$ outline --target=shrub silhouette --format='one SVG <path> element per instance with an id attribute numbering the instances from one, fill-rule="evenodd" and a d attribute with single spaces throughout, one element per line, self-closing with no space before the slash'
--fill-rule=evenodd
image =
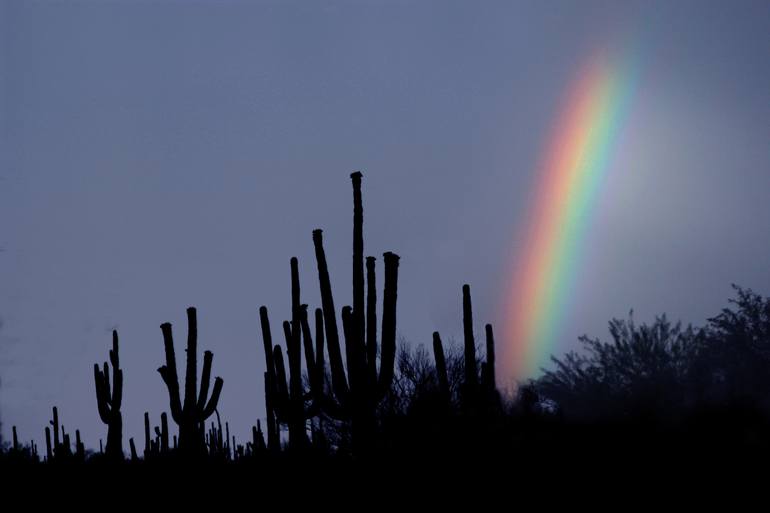
<path id="1" fill-rule="evenodd" d="M 551 357 L 556 369 L 549 370 L 537 381 L 535 389 L 544 396 L 554 401 L 563 412 L 572 418 L 584 420 L 613 417 L 620 418 L 652 416 L 670 416 L 682 411 L 688 402 L 687 391 L 691 382 L 694 361 L 704 342 L 704 332 L 690 327 L 682 328 L 680 323 L 673 324 L 663 315 L 655 319 L 654 323 L 637 326 L 631 315 L 627 320 L 612 319 L 609 324 L 611 343 L 584 336 L 579 338 L 583 352 L 570 351 L 563 358 Z"/>
<path id="2" fill-rule="evenodd" d="M 631 316 L 626 320 L 614 319 L 608 324 L 612 342 L 603 342 L 596 338 L 580 337 L 583 352 L 571 351 L 561 358 L 552 357 L 555 368 L 547 371 L 533 385 L 538 394 L 554 402 L 562 413 L 573 419 L 586 420 L 609 419 L 637 420 L 642 419 L 675 422 L 704 409 L 739 407 L 753 409 L 766 415 L 770 410 L 766 392 L 770 384 L 770 299 L 736 286 L 737 298 L 729 300 L 733 308 L 725 308 L 703 328 L 682 327 L 680 323 L 671 323 L 665 315 L 658 316 L 652 324 L 637 326 Z"/>

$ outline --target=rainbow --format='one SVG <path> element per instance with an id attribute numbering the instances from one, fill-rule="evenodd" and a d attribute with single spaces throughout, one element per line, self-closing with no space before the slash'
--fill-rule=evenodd
<path id="1" fill-rule="evenodd" d="M 614 59 L 602 51 L 591 56 L 579 70 L 569 89 L 538 168 L 533 200 L 513 265 L 503 301 L 503 334 L 505 343 L 501 349 L 501 376 L 520 380 L 531 376 L 547 363 L 568 312 L 577 274 L 580 270 L 581 243 L 590 225 L 592 210 L 610 165 L 611 157 L 636 82 L 637 68 L 635 61 Z"/>

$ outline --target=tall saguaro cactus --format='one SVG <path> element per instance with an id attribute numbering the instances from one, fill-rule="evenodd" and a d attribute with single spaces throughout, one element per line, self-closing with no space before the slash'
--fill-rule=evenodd
<path id="1" fill-rule="evenodd" d="M 314 230 L 313 235 L 322 301 L 323 314 L 332 380 L 333 401 L 326 401 L 321 406 L 330 417 L 351 421 L 354 452 L 362 453 L 368 450 L 376 430 L 376 408 L 390 389 L 393 379 L 396 348 L 396 307 L 399 258 L 396 254 L 388 252 L 383 255 L 385 268 L 379 372 L 377 366 L 375 261 L 373 257 L 366 258 L 366 281 L 364 269 L 363 232 L 363 213 L 361 189 L 362 173 L 354 171 L 351 175 L 354 197 L 353 257 L 353 307 L 345 306 L 342 310 L 342 318 L 347 370 L 343 365 L 334 303 L 321 230 Z M 365 282 L 369 293 L 365 296 Z"/>
<path id="2" fill-rule="evenodd" d="M 98 409 L 101 420 L 107 425 L 108 429 L 106 449 L 106 456 L 111 459 L 119 460 L 123 459 L 122 436 L 122 415 L 120 410 L 122 401 L 123 381 L 123 373 L 119 363 L 119 355 L 118 334 L 114 329 L 112 335 L 112 348 L 109 352 L 109 359 L 112 366 L 112 390 L 110 390 L 110 375 L 108 363 L 104 362 L 102 371 L 98 364 L 94 364 L 94 376 Z"/>
<path id="3" fill-rule="evenodd" d="M 204 358 L 200 391 L 197 390 L 197 313 L 194 307 L 187 308 L 188 328 L 184 398 L 184 403 L 180 396 L 180 387 L 177 372 L 171 323 L 165 323 L 161 325 L 164 341 L 166 364 L 157 370 L 160 374 L 168 389 L 170 401 L 170 407 L 172 418 L 179 428 L 179 451 L 187 455 L 197 455 L 205 452 L 204 433 L 204 421 L 213 414 L 218 402 L 223 385 L 223 379 L 216 377 L 210 399 L 208 398 L 213 354 L 209 351 L 204 351 Z"/>

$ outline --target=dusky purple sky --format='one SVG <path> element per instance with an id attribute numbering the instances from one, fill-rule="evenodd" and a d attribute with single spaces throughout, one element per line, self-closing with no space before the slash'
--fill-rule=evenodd
<path id="1" fill-rule="evenodd" d="M 120 332 L 126 435 L 141 440 L 142 413 L 149 410 L 155 424 L 167 406 L 167 392 L 156 370 L 163 360 L 161 322 L 174 323 L 178 356 L 183 354 L 186 306 L 198 306 L 200 348 L 214 351 L 214 373 L 226 379 L 219 410 L 241 441 L 263 411 L 263 361 L 256 309 L 267 304 L 275 332 L 289 313 L 289 257 L 299 257 L 305 302 L 319 304 L 310 231 L 323 227 L 339 307 L 349 301 L 352 206 L 349 172 L 363 170 L 366 254 L 400 254 L 399 334 L 412 343 L 426 343 L 436 328 L 448 339 L 461 334 L 460 287 L 471 283 L 478 332 L 485 322 L 501 323 L 500 304 L 521 236 L 537 164 L 565 89 L 583 58 L 602 46 L 619 44 L 628 32 L 636 34 L 649 51 L 584 244 L 585 256 L 559 352 L 572 348 L 581 333 L 606 336 L 606 321 L 634 309 L 638 321 L 666 311 L 673 318 L 700 324 L 726 304 L 733 282 L 770 294 L 770 20 L 766 2 L 451 1 L 265 2 L 161 1 L 47 2 L 6 0 L 0 3 L 0 418 L 6 438 L 15 423 L 23 440 L 41 440 L 53 404 L 70 432 L 79 427 L 90 448 L 106 433 L 97 413 L 91 364 L 106 360 L 112 328 Z"/>

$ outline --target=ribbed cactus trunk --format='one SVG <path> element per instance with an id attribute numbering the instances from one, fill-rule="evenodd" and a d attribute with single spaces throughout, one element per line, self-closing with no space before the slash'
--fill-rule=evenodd
<path id="1" fill-rule="evenodd" d="M 205 352 L 199 393 L 197 385 L 197 313 L 195 308 L 189 307 L 187 311 L 188 323 L 188 334 L 186 356 L 186 370 L 184 396 L 184 403 L 180 395 L 180 390 L 177 372 L 171 323 L 161 325 L 164 341 L 166 364 L 158 369 L 167 387 L 169 394 L 171 415 L 179 430 L 179 452 L 187 456 L 203 456 L 206 452 L 204 433 L 205 420 L 213 414 L 216 408 L 223 385 L 223 380 L 217 376 L 210 399 L 208 396 L 213 355 L 209 350 Z"/>

